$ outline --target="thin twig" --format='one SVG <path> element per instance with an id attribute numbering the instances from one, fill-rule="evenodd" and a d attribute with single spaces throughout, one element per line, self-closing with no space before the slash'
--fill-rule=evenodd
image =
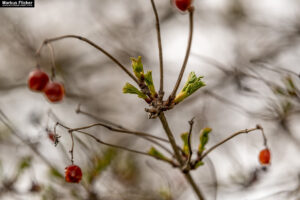
<path id="1" fill-rule="evenodd" d="M 103 119 L 97 116 L 86 111 L 83 111 L 81 108 L 81 104 L 78 104 L 76 111 L 77 114 L 82 114 L 87 116 L 99 122 L 100 122 L 111 125 L 112 126 L 114 126 L 120 129 L 129 130 L 123 126 L 110 121 L 105 119 Z"/>
<path id="2" fill-rule="evenodd" d="M 73 166 L 74 162 L 74 142 L 73 131 L 69 130 L 69 132 L 71 139 L 72 144 L 71 149 L 69 152 L 70 152 L 71 156 L 71 163 Z"/>
<path id="3" fill-rule="evenodd" d="M 155 16 L 156 24 L 157 37 L 158 43 L 159 54 L 160 72 L 160 83 L 159 96 L 162 101 L 162 99 L 164 94 L 163 85 L 164 80 L 163 67 L 163 55 L 162 44 L 161 37 L 160 24 L 157 9 L 154 0 L 151 0 L 151 2 L 153 10 Z"/>
<path id="4" fill-rule="evenodd" d="M 169 143 L 168 140 L 163 138 L 148 134 L 148 133 L 139 132 L 122 129 L 117 129 L 113 127 L 107 125 L 103 123 L 97 123 L 86 126 L 77 128 L 70 129 L 72 130 L 70 131 L 77 131 L 91 128 L 97 126 L 101 126 L 106 128 L 111 131 L 122 133 L 135 135 L 136 136 L 141 137 L 146 140 L 147 140 L 160 147 L 166 151 L 171 155 L 173 156 L 172 152 L 167 148 L 155 140 L 153 139 L 156 139 L 163 142 L 168 143 Z"/>
<path id="5" fill-rule="evenodd" d="M 187 65 L 188 60 L 190 55 L 190 51 L 192 42 L 193 34 L 193 17 L 194 9 L 192 6 L 189 10 L 189 28 L 190 26 L 189 32 L 189 36 L 188 43 L 184 60 L 182 67 L 175 85 L 173 90 L 169 98 L 169 104 L 171 104 L 176 95 L 176 93 L 177 91 L 183 76 L 185 69 Z"/>
<path id="6" fill-rule="evenodd" d="M 241 134 L 246 134 L 253 131 L 257 130 L 261 130 L 261 128 L 260 127 L 256 127 L 254 128 L 241 130 L 235 133 L 234 133 L 230 136 L 218 143 L 210 148 L 205 152 L 202 155 L 199 159 L 200 161 L 205 157 L 211 152 L 218 147 L 228 141 L 237 136 Z"/>
<path id="7" fill-rule="evenodd" d="M 47 43 L 47 45 L 50 51 L 51 59 L 52 66 L 51 69 L 51 79 L 52 81 L 55 77 L 56 73 L 56 69 L 55 58 L 54 49 L 51 44 L 52 43 Z"/>
<path id="8" fill-rule="evenodd" d="M 82 111 L 80 108 L 80 103 L 76 111 L 77 113 L 81 113 L 94 119 L 102 123 L 102 122 L 108 124 L 112 126 L 114 126 L 125 131 L 125 130 L 130 132 L 131 133 L 124 132 L 122 133 L 133 134 L 132 131 L 129 130 L 129 129 L 122 126 L 113 122 L 100 118 L 92 114 L 85 111 Z M 165 147 L 163 146 L 159 143 L 156 142 L 158 141 L 152 141 L 149 137 L 151 137 L 153 135 L 147 134 L 150 136 L 148 137 L 145 137 L 139 134 L 138 136 L 142 137 L 142 138 L 151 142 L 158 145 L 159 146 L 164 149 L 172 155 L 173 155 L 171 151 Z M 159 137 L 162 142 L 169 143 L 169 141 L 163 138 L 161 138 Z M 178 150 L 183 151 L 180 146 L 177 145 L 177 149 L 180 149 Z M 136 132 L 139 133 L 141 132 Z M 111 130 L 110 128 L 109 130 Z M 157 139 L 156 137 L 155 139 Z"/>
<path id="9" fill-rule="evenodd" d="M 56 37 L 44 40 L 44 41 L 38 50 L 37 49 L 36 55 L 39 59 L 40 55 L 40 53 L 42 49 L 42 47 L 46 44 L 56 41 L 68 38 L 73 38 L 78 39 L 85 42 L 89 44 L 100 51 L 108 57 L 115 63 L 128 75 L 138 84 L 139 84 L 139 82 L 137 78 L 131 73 L 127 70 L 125 66 L 123 65 L 113 56 L 101 47 L 88 39 L 84 37 L 76 35 L 65 35 L 57 37 Z"/>
<path id="10" fill-rule="evenodd" d="M 103 123 L 102 123 L 98 122 L 100 123 L 96 123 L 89 125 L 72 129 L 72 131 L 75 131 L 87 129 L 97 126 L 101 126 L 106 128 L 112 131 L 117 132 L 131 134 L 139 136 L 147 137 L 156 139 L 161 141 L 164 142 L 168 143 L 169 141 L 166 139 L 156 136 L 146 133 L 134 131 L 132 131 L 125 129 L 118 129 Z"/>
<path id="11" fill-rule="evenodd" d="M 266 148 L 268 148 L 267 141 L 267 139 L 265 135 L 264 130 L 262 126 L 258 124 L 256 127 L 261 130 L 261 131 L 263 138 L 263 143 Z"/>
<path id="12" fill-rule="evenodd" d="M 152 155 L 145 152 L 140 151 L 136 150 L 121 146 L 114 144 L 107 143 L 103 141 L 91 134 L 83 131 L 77 130 L 72 129 L 60 123 L 55 124 L 58 125 L 66 129 L 70 132 L 74 132 L 75 131 L 88 136 L 95 140 L 97 142 L 104 145 L 120 149 L 134 153 L 148 156 L 152 157 L 156 159 L 161 160 L 170 164 L 173 166 L 177 166 L 178 165 L 171 160 L 163 160 L 158 157 Z"/>

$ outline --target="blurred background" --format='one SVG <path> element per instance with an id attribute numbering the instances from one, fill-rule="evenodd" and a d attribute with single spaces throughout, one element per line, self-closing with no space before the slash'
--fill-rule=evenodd
<path id="1" fill-rule="evenodd" d="M 135 96 L 121 93 L 124 84 L 131 81 L 128 76 L 106 57 L 92 47 L 76 39 L 67 39 L 53 43 L 57 68 L 57 79 L 65 85 L 66 97 L 62 103 L 50 104 L 42 94 L 31 92 L 27 86 L 27 76 L 36 66 L 35 52 L 44 39 L 67 34 L 74 34 L 84 36 L 98 44 L 117 58 L 130 69 L 130 57 L 142 56 L 145 70 L 152 70 L 157 90 L 159 82 L 159 66 L 154 14 L 149 0 L 64 0 L 37 0 L 34 8 L 0 8 L 0 200 L 41 199 L 45 200 L 68 199 L 180 200 L 196 198 L 180 172 L 168 165 L 156 160 L 102 145 L 83 135 L 75 134 L 74 162 L 82 168 L 84 176 L 82 184 L 71 184 L 64 181 L 64 169 L 70 162 L 71 139 L 67 131 L 57 126 L 60 143 L 55 147 L 51 137 L 56 122 L 75 128 L 101 121 L 118 124 L 132 130 L 147 132 L 160 137 L 166 136 L 158 119 L 149 119 L 145 111 L 146 103 Z M 264 170 L 258 162 L 259 151 L 264 147 L 261 135 L 258 131 L 236 137 L 213 152 L 204 160 L 205 164 L 191 173 L 208 200 L 253 200 L 300 199 L 300 162 L 298 158 L 300 150 L 300 78 L 300 0 L 263 0 L 259 1 L 245 0 L 194 0 L 195 12 L 195 28 L 191 54 L 180 89 L 191 71 L 204 77 L 205 86 L 166 114 L 171 128 L 176 137 L 177 143 L 181 145 L 180 134 L 189 130 L 188 120 L 195 117 L 192 142 L 195 151 L 199 141 L 199 132 L 203 127 L 213 128 L 208 146 L 212 146 L 233 133 L 246 128 L 254 128 L 258 123 L 264 127 L 272 155 L 272 164 Z M 168 0 L 156 1 L 160 19 L 165 66 L 165 89 L 167 98 L 174 86 L 184 58 L 188 35 L 188 15 L 179 13 Z M 133 136 L 111 132 L 105 128 L 95 127 L 87 131 L 107 142 L 146 152 L 152 145 Z M 44 47 L 41 57 L 41 66 L 44 71 L 51 72 L 51 62 L 49 50 Z M 80 102 L 81 110 L 91 115 L 75 112 Z"/>

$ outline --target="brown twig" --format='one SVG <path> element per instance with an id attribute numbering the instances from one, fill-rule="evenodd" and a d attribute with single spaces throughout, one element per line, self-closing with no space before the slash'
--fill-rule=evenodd
<path id="1" fill-rule="evenodd" d="M 110 121 L 105 119 L 103 119 L 97 116 L 86 111 L 83 111 L 81 108 L 81 104 L 78 104 L 77 108 L 75 112 L 78 114 L 82 114 L 87 116 L 99 122 L 101 122 L 109 125 L 114 126 L 117 128 L 127 130 L 129 130 L 123 126 Z"/>
<path id="2" fill-rule="evenodd" d="M 169 143 L 170 142 L 166 139 L 156 136 L 146 133 L 142 132 L 132 131 L 125 129 L 118 129 L 103 123 L 99 122 L 100 123 L 96 123 L 89 125 L 85 126 L 76 128 L 73 128 L 72 131 L 75 131 L 87 129 L 97 126 L 101 126 L 106 128 L 110 130 L 111 131 L 117 132 L 130 134 L 138 136 L 146 137 L 156 139 L 163 142 Z"/>
<path id="3" fill-rule="evenodd" d="M 68 127 L 58 122 L 57 121 L 56 126 L 60 126 L 66 129 L 70 132 L 77 132 L 88 136 L 95 140 L 97 142 L 101 144 L 115 148 L 121 149 L 127 151 L 138 154 L 149 156 L 159 160 L 161 160 L 170 164 L 175 167 L 178 165 L 172 161 L 168 159 L 169 160 L 164 160 L 159 158 L 159 157 L 154 156 L 145 152 L 140 151 L 136 150 L 121 146 L 115 144 L 111 144 L 103 141 L 91 134 L 80 130 L 75 130 Z"/>
<path id="4" fill-rule="evenodd" d="M 125 66 L 123 65 L 113 56 L 101 47 L 88 39 L 84 37 L 76 35 L 65 35 L 57 37 L 56 37 L 44 40 L 43 42 L 37 51 L 36 54 L 37 57 L 40 57 L 40 53 L 44 45 L 48 44 L 49 43 L 64 39 L 69 38 L 74 38 L 85 42 L 92 46 L 100 51 L 108 57 L 115 63 L 129 76 L 138 84 L 139 84 L 139 82 L 137 78 L 131 73 L 127 70 Z"/>
<path id="5" fill-rule="evenodd" d="M 174 137 L 173 134 L 170 129 L 166 118 L 163 112 L 161 112 L 159 116 L 159 118 L 165 131 L 170 143 L 175 154 L 175 156 L 177 160 L 180 164 L 182 167 L 184 163 L 184 162 L 182 158 L 179 150 L 178 150 L 176 142 Z"/>
<path id="6" fill-rule="evenodd" d="M 69 133 L 71 138 L 72 146 L 71 145 L 71 150 L 69 151 L 71 156 L 71 163 L 73 166 L 74 162 L 74 142 L 73 131 L 71 130 L 69 130 Z"/>
<path id="7" fill-rule="evenodd" d="M 160 82 L 159 97 L 161 101 L 162 99 L 164 94 L 163 85 L 164 80 L 163 67 L 163 55 L 162 44 L 161 37 L 160 24 L 158 14 L 154 0 L 151 0 L 151 3 L 155 17 L 156 23 L 157 38 L 158 42 L 159 55 L 160 71 Z"/>
<path id="8" fill-rule="evenodd" d="M 147 133 L 131 131 L 127 130 L 117 129 L 102 123 L 95 123 L 97 124 L 92 124 L 87 126 L 71 129 L 71 131 L 77 131 L 81 130 L 88 129 L 95 126 L 101 126 L 106 128 L 111 131 L 122 133 L 135 135 L 136 136 L 141 137 L 146 140 L 155 144 L 163 149 L 171 155 L 173 156 L 172 152 L 167 148 L 155 140 L 153 139 L 156 139 L 166 143 L 170 143 L 166 139 L 151 135 Z"/>
<path id="9" fill-rule="evenodd" d="M 216 144 L 210 148 L 205 152 L 203 153 L 199 159 L 200 162 L 204 157 L 205 157 L 211 152 L 218 147 L 228 141 L 237 136 L 241 134 L 246 134 L 253 131 L 258 130 L 262 130 L 261 127 L 258 127 L 259 125 L 258 126 L 254 128 L 241 130 L 235 133 L 234 133 L 230 136 L 220 142 Z M 265 136 L 264 137 L 265 139 Z M 266 142 L 266 139 L 265 140 Z"/>
<path id="10" fill-rule="evenodd" d="M 256 127 L 261 130 L 261 131 L 263 138 L 263 143 L 266 148 L 268 148 L 267 141 L 267 139 L 265 135 L 264 130 L 262 126 L 258 124 Z"/>
<path id="11" fill-rule="evenodd" d="M 194 9 L 192 6 L 189 10 L 189 30 L 190 28 L 189 32 L 189 36 L 188 43 L 184 60 L 182 67 L 175 85 L 173 90 L 169 98 L 169 102 L 167 103 L 171 104 L 175 97 L 179 86 L 183 76 L 185 69 L 187 65 L 188 60 L 190 55 L 190 51 L 192 42 L 193 34 L 193 17 Z"/>
<path id="12" fill-rule="evenodd" d="M 54 49 L 51 44 L 52 43 L 47 43 L 47 45 L 49 49 L 51 57 L 51 64 L 52 62 L 51 71 L 51 79 L 52 81 L 55 77 L 56 73 L 56 69 L 55 58 Z"/>

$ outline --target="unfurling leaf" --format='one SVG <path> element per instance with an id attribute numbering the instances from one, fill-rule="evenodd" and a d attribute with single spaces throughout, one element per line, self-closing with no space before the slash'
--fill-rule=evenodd
<path id="1" fill-rule="evenodd" d="M 152 75 L 152 71 L 148 71 L 144 76 L 145 82 L 149 89 L 153 97 L 154 97 L 156 93 L 155 88 L 153 82 Z"/>
<path id="2" fill-rule="evenodd" d="M 189 154 L 188 139 L 188 134 L 190 133 L 186 132 L 181 134 L 181 138 L 183 142 L 183 150 L 185 154 L 186 152 L 187 156 Z"/>
<path id="3" fill-rule="evenodd" d="M 132 68 L 135 75 L 138 79 L 141 79 L 141 77 L 144 73 L 143 66 L 141 59 L 141 57 L 140 55 L 137 59 L 133 58 L 131 58 L 132 64 Z"/>
<path id="4" fill-rule="evenodd" d="M 176 104 L 180 102 L 189 96 L 200 88 L 206 85 L 205 84 L 201 79 L 204 78 L 201 76 L 197 77 L 195 73 L 196 72 L 191 72 L 189 75 L 188 79 L 183 88 L 180 92 L 176 97 L 174 100 L 174 101 Z"/>
<path id="5" fill-rule="evenodd" d="M 198 150 L 198 154 L 200 154 L 205 150 L 205 146 L 207 143 L 209 139 L 209 133 L 213 130 L 210 128 L 205 128 L 201 130 L 200 137 L 200 142 Z"/>
<path id="6" fill-rule="evenodd" d="M 129 83 L 126 83 L 124 87 L 123 88 L 123 93 L 136 94 L 138 95 L 138 97 L 145 99 L 148 97 L 144 94 L 134 86 Z"/>
<path id="7" fill-rule="evenodd" d="M 204 165 L 204 162 L 200 161 L 198 161 L 195 165 L 194 169 L 196 169 L 200 166 Z"/>
<path id="8" fill-rule="evenodd" d="M 170 160 L 166 157 L 160 152 L 156 149 L 157 148 L 152 147 L 151 148 L 148 152 L 148 154 L 158 159 L 163 160 L 169 161 Z"/>

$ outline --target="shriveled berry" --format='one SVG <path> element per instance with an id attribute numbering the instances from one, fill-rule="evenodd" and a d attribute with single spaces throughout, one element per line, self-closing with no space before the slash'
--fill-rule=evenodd
<path id="1" fill-rule="evenodd" d="M 173 0 L 175 5 L 179 10 L 184 12 L 188 10 L 190 7 L 192 3 L 192 0 Z"/>
<path id="2" fill-rule="evenodd" d="M 57 82 L 49 82 L 44 89 L 44 93 L 50 102 L 58 102 L 62 100 L 64 96 L 64 88 L 62 84 Z"/>
<path id="3" fill-rule="evenodd" d="M 55 142 L 55 138 L 56 138 L 54 133 L 50 132 L 48 134 L 48 138 L 53 142 Z"/>
<path id="4" fill-rule="evenodd" d="M 41 70 L 40 69 L 36 69 L 32 71 L 31 71 L 28 77 L 28 86 L 31 90 L 36 91 L 42 91 L 45 87 L 49 81 L 49 78 L 47 74 Z"/>
<path id="5" fill-rule="evenodd" d="M 261 150 L 259 154 L 259 160 L 262 165 L 266 165 L 270 164 L 271 155 L 270 150 L 266 148 L 266 149 Z"/>
<path id="6" fill-rule="evenodd" d="M 76 165 L 71 165 L 65 168 L 65 178 L 66 182 L 75 183 L 79 183 L 81 180 L 82 176 L 82 172 L 80 167 Z"/>

